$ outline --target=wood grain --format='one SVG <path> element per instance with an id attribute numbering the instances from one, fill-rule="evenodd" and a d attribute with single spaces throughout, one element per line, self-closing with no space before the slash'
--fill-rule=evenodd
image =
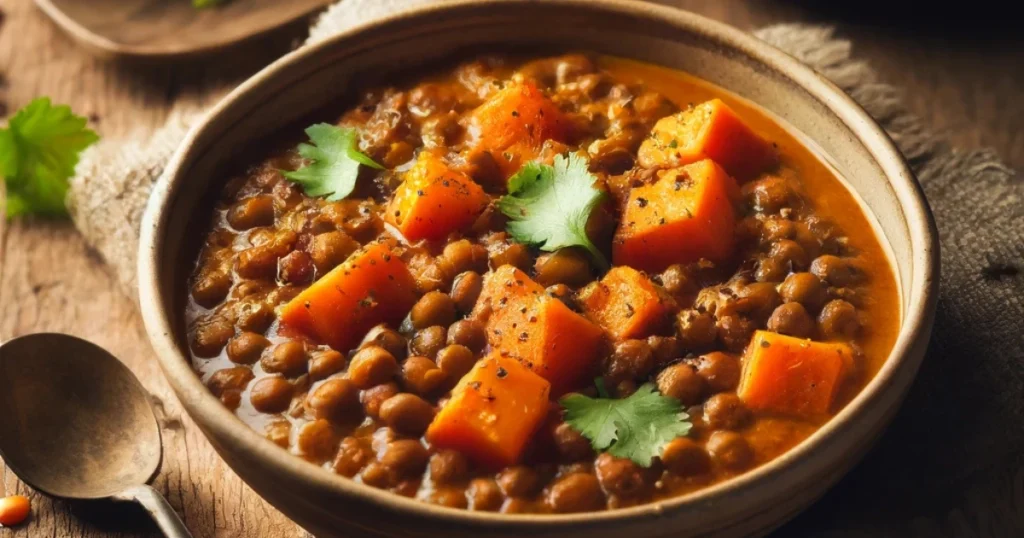
<path id="1" fill-rule="evenodd" d="M 151 393 L 164 425 L 164 463 L 154 486 L 165 495 L 197 537 L 302 536 L 302 531 L 248 489 L 218 457 L 178 404 L 153 359 L 135 306 L 118 292 L 114 281 L 68 223 L 26 220 L 7 224 L 0 239 L 0 339 L 38 331 L 61 331 L 90 339 L 124 360 Z M 80 49 L 27 0 L 1 0 L 6 21 L 0 32 L 0 70 L 9 80 L 5 95 L 13 111 L 38 95 L 49 95 L 57 102 L 70 104 L 76 112 L 91 118 L 92 127 L 104 136 L 116 136 L 140 125 L 159 125 L 164 119 L 170 104 L 180 95 L 219 85 L 223 79 L 238 79 L 286 51 L 296 35 L 282 36 L 248 49 L 244 58 L 224 57 L 166 67 L 127 66 L 100 61 Z M 33 513 L 30 523 L 16 530 L 0 529 L 0 537 L 52 537 L 157 536 L 154 527 L 135 511 L 92 505 L 69 506 L 31 491 L 0 463 L 0 495 L 22 493 L 32 497 Z"/>
<path id="2" fill-rule="evenodd" d="M 61 331 L 84 337 L 102 345 L 126 362 L 152 393 L 165 426 L 165 461 L 154 486 L 164 493 L 197 537 L 240 537 L 299 538 L 304 533 L 254 494 L 223 464 L 172 395 L 154 361 L 134 305 L 117 291 L 116 283 L 68 223 L 25 220 L 0 228 L 0 339 L 37 331 Z M 38 95 L 48 95 L 91 119 L 92 126 L 103 136 L 117 136 L 139 126 L 160 125 L 176 98 L 241 78 L 286 50 L 301 33 L 291 28 L 248 46 L 244 52 L 229 52 L 197 62 L 157 66 L 130 66 L 97 60 L 72 41 L 27 0 L 0 0 L 6 22 L 0 26 L 0 101 L 6 100 L 13 111 Z M 954 142 L 963 148 L 994 147 L 1012 166 L 1024 169 L 1024 101 L 1020 97 L 1024 82 L 1024 66 L 1018 57 L 1024 38 L 1005 35 L 957 35 L 957 42 L 943 41 L 940 32 L 916 27 L 884 26 L 862 22 L 839 25 L 840 33 L 855 40 L 855 53 L 874 63 L 886 80 L 906 89 L 909 106 L 931 125 L 949 133 Z M 0 461 L 0 494 L 26 493 L 32 497 L 34 513 L 30 522 L 16 530 L 0 528 L 0 538 L 155 537 L 155 528 L 135 511 L 104 505 L 69 505 L 48 499 L 27 489 Z M 777 22 L 796 21 L 824 22 L 837 15 L 803 3 L 678 0 L 663 0 L 748 29 Z"/>
<path id="3" fill-rule="evenodd" d="M 204 9 L 194 8 L 190 0 L 36 0 L 37 5 L 70 35 L 98 54 L 143 59 L 155 59 L 203 53 L 235 45 L 297 20 L 329 4 L 332 0 L 249 0 L 228 2 L 223 5 Z"/>

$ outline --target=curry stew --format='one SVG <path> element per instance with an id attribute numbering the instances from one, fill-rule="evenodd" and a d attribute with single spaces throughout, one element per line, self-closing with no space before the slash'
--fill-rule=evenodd
<path id="1" fill-rule="evenodd" d="M 193 365 L 210 391 L 242 420 L 286 451 L 358 482 L 431 503 L 463 509 L 512 513 L 560 513 L 613 509 L 693 492 L 775 459 L 823 425 L 865 385 L 888 355 L 900 324 L 897 287 L 887 257 L 856 200 L 815 154 L 760 110 L 684 73 L 619 58 L 571 54 L 544 58 L 488 54 L 395 86 L 364 89 L 341 117 L 301 132 L 288 133 L 272 150 L 228 179 L 220 195 L 192 275 L 186 314 Z"/>

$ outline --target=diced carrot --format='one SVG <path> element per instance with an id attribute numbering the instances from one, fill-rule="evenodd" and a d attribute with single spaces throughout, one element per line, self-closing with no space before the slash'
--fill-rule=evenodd
<path id="1" fill-rule="evenodd" d="M 14 495 L 6 497 L 0 498 L 0 527 L 12 527 L 18 525 L 26 520 L 30 512 L 30 501 L 26 496 L 20 495 Z"/>
<path id="2" fill-rule="evenodd" d="M 480 465 L 495 468 L 511 465 L 517 462 L 527 444 L 547 415 L 550 383 L 514 360 L 493 354 L 478 362 L 461 380 L 452 392 L 452 396 L 431 423 L 425 437 L 434 447 L 452 449 L 465 453 Z"/>
<path id="3" fill-rule="evenodd" d="M 436 153 L 423 151 L 414 164 L 404 175 L 404 181 L 397 189 L 385 215 L 387 221 L 396 226 L 406 238 L 413 241 L 422 239 L 437 240 L 444 239 L 450 233 L 468 228 L 489 204 L 489 198 L 480 186 L 467 176 L 448 167 Z"/>
<path id="4" fill-rule="evenodd" d="M 664 322 L 668 309 L 667 298 L 663 297 L 654 284 L 642 273 L 628 266 L 618 266 L 613 268 L 598 282 L 594 282 L 581 291 L 579 301 L 589 317 L 606 330 L 617 340 L 645 337 L 652 333 Z"/>
<path id="5" fill-rule="evenodd" d="M 647 168 L 685 165 L 705 159 L 712 159 L 738 180 L 745 181 L 774 166 L 778 157 L 773 146 L 750 129 L 724 102 L 716 98 L 685 111 L 663 118 L 656 123 L 649 138 L 644 141 L 638 152 L 638 162 Z"/>
<path id="6" fill-rule="evenodd" d="M 372 327 L 381 323 L 399 324 L 417 300 L 415 281 L 405 264 L 388 244 L 378 241 L 354 253 L 344 262 L 325 275 L 282 307 L 280 314 L 281 326 L 287 331 L 297 331 L 319 339 L 339 351 L 348 351 Z"/>
<path id="7" fill-rule="evenodd" d="M 755 334 L 745 353 L 744 360 L 744 371 L 738 392 L 739 396 L 750 409 L 773 412 L 809 418 L 818 417 L 828 413 L 845 374 L 853 360 L 852 349 L 847 344 L 817 342 L 760 330 Z"/>
<path id="8" fill-rule="evenodd" d="M 693 262 L 703 258 L 718 262 L 724 261 L 732 254 L 735 222 L 735 212 L 732 200 L 737 190 L 735 182 L 725 171 L 711 160 L 704 160 L 683 167 L 660 171 L 656 183 L 632 189 L 613 242 L 613 260 L 615 265 L 626 265 L 649 272 L 660 272 L 672 264 Z"/>
<path id="9" fill-rule="evenodd" d="M 559 108 L 530 82 L 510 84 L 494 94 L 472 113 L 469 130 L 475 141 L 475 146 L 490 152 L 506 177 L 517 171 L 524 162 L 534 159 L 547 139 L 564 142 L 568 139 L 570 125 Z"/>
<path id="10" fill-rule="evenodd" d="M 503 266 L 488 277 L 473 315 L 477 319 L 486 317 L 487 342 L 503 356 L 515 358 L 551 383 L 553 394 L 557 396 L 579 387 L 589 379 L 601 345 L 602 330 L 582 316 L 572 311 L 559 300 L 546 295 L 542 287 L 521 271 L 511 266 Z"/>

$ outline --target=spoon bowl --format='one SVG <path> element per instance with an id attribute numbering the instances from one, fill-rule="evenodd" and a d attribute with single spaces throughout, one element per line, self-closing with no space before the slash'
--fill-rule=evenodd
<path id="1" fill-rule="evenodd" d="M 145 484 L 154 476 L 160 465 L 162 454 L 160 431 L 146 391 L 131 371 L 107 351 L 87 341 L 72 336 L 53 333 L 38 333 L 15 338 L 0 346 L 0 457 L 27 484 L 51 496 L 78 500 L 111 499 L 140 502 L 169 537 L 188 537 L 175 513 L 158 494 Z"/>
<path id="2" fill-rule="evenodd" d="M 35 0 L 40 9 L 70 35 L 89 50 L 101 56 L 140 59 L 167 59 L 205 54 L 247 41 L 286 25 L 327 6 L 333 0 L 253 0 L 231 1 L 207 9 L 197 9 L 187 0 Z"/>

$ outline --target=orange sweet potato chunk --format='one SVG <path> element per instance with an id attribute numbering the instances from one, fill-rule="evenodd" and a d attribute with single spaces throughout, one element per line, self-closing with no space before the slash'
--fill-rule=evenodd
<path id="1" fill-rule="evenodd" d="M 846 370 L 846 365 L 853 363 L 852 349 L 847 344 L 817 342 L 760 330 L 755 334 L 745 353 L 743 375 L 738 392 L 739 396 L 750 409 L 810 418 L 823 416 L 829 412 Z"/>
<path id="2" fill-rule="evenodd" d="M 654 332 L 664 320 L 669 308 L 666 300 L 651 281 L 642 273 L 628 266 L 618 266 L 611 269 L 600 282 L 596 282 L 586 287 L 579 296 L 579 301 L 589 317 L 606 330 L 617 340 L 621 340 L 644 337 Z"/>
<path id="3" fill-rule="evenodd" d="M 436 153 L 422 152 L 412 167 L 405 173 L 403 182 L 396 190 L 395 194 L 386 211 L 386 220 L 398 228 L 407 239 L 414 241 L 422 239 L 435 240 L 445 239 L 450 233 L 468 228 L 489 204 L 489 197 L 480 186 L 467 176 L 448 167 Z"/>
<path id="4" fill-rule="evenodd" d="M 602 343 L 602 330 L 587 319 L 566 307 L 561 301 L 546 295 L 543 288 L 518 269 L 504 265 L 487 278 L 474 314 L 479 319 L 486 317 L 485 325 L 489 344 L 503 356 L 516 359 L 551 383 L 553 395 L 558 396 L 585 384 L 590 377 Z"/>
<path id="5" fill-rule="evenodd" d="M 351 255 L 346 261 L 329 272 L 282 307 L 280 313 L 281 327 L 287 331 L 296 331 L 318 339 L 336 349 L 345 352 L 355 345 L 369 329 L 381 323 L 399 324 L 417 300 L 415 281 L 405 264 L 385 242 L 371 244 Z"/>
<path id="6" fill-rule="evenodd" d="M 470 317 L 476 319 L 489 316 L 494 310 L 501 309 L 510 302 L 530 301 L 544 294 L 544 288 L 529 277 L 526 273 L 511 265 L 504 265 L 492 271 L 485 279 L 479 298 Z"/>
<path id="7" fill-rule="evenodd" d="M 567 141 L 570 133 L 570 124 L 559 108 L 530 82 L 510 84 L 496 93 L 474 111 L 471 116 L 469 130 L 477 148 L 491 152 L 506 177 L 517 171 L 522 164 L 537 157 L 545 140 Z"/>
<path id="8" fill-rule="evenodd" d="M 615 265 L 626 265 L 649 272 L 660 272 L 672 264 L 693 262 L 703 258 L 718 262 L 728 259 L 733 251 L 736 216 L 732 201 L 738 190 L 734 180 L 720 167 L 711 160 L 705 160 L 682 167 L 660 171 L 656 183 L 632 189 L 613 241 L 613 261 Z"/>
<path id="9" fill-rule="evenodd" d="M 777 154 L 772 144 L 759 136 L 744 123 L 730 107 L 716 98 L 685 111 L 660 119 L 638 151 L 638 162 L 645 167 L 671 167 L 689 164 L 705 159 L 712 159 L 738 180 L 745 181 L 774 166 L 777 161 Z"/>
<path id="10" fill-rule="evenodd" d="M 525 447 L 547 415 L 550 384 L 515 360 L 493 354 L 477 363 L 452 391 L 452 396 L 431 423 L 425 437 L 434 447 L 458 450 L 466 454 L 481 466 L 499 468 L 514 464 L 519 460 Z"/>

